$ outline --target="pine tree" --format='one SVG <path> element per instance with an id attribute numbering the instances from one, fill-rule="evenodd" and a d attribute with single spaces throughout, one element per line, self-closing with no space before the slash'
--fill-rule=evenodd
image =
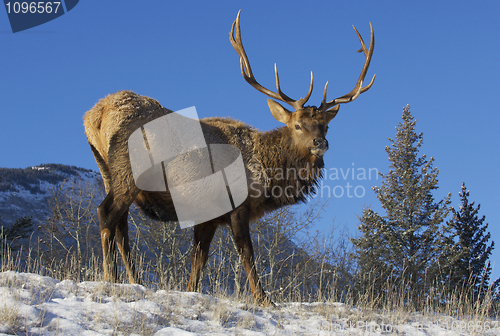
<path id="1" fill-rule="evenodd" d="M 494 246 L 494 242 L 488 245 L 491 236 L 490 232 L 486 232 L 488 225 L 485 221 L 485 217 L 478 218 L 480 206 L 474 207 L 474 202 L 468 203 L 469 192 L 463 183 L 459 194 L 461 202 L 457 210 L 452 208 L 453 218 L 446 224 L 446 232 L 448 232 L 447 247 L 442 264 L 446 265 L 448 270 L 448 284 L 451 289 L 457 289 L 463 291 L 470 291 L 474 299 L 483 299 L 490 288 L 494 295 L 500 283 L 500 278 L 493 282 L 490 287 L 490 279 L 492 268 L 489 260 Z"/>
<path id="2" fill-rule="evenodd" d="M 433 167 L 434 158 L 427 160 L 425 155 L 419 156 L 419 150 L 423 142 L 423 133 L 417 134 L 415 130 L 416 121 L 412 116 L 408 105 L 403 109 L 402 122 L 397 125 L 396 139 L 389 139 L 391 145 L 386 147 L 391 168 L 387 174 L 380 174 L 382 178 L 382 186 L 373 188 L 375 194 L 386 214 L 382 215 L 369 208 L 364 210 L 358 228 L 361 233 L 360 238 L 351 240 L 355 246 L 359 265 L 360 277 L 372 281 L 371 286 L 380 293 L 396 288 L 402 289 L 413 305 L 418 306 L 421 301 L 420 296 L 430 289 L 439 271 L 437 262 L 439 254 L 440 231 L 442 223 L 449 212 L 450 195 L 438 202 L 434 201 L 432 191 L 438 188 L 438 169 Z M 358 282 L 363 287 L 366 283 Z"/>
<path id="3" fill-rule="evenodd" d="M 23 216 L 25 217 L 18 218 L 11 226 L 7 228 L 1 227 L 2 229 L 0 234 L 0 238 L 3 242 L 8 244 L 12 246 L 17 240 L 28 238 L 33 230 L 33 222 L 31 216 Z M 18 246 L 15 243 L 14 246 Z"/>

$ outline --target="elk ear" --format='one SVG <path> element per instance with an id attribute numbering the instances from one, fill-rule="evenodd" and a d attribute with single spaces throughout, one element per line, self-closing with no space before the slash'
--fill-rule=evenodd
<path id="1" fill-rule="evenodd" d="M 289 111 L 281 105 L 275 101 L 271 99 L 268 99 L 267 102 L 271 112 L 275 119 L 283 123 L 287 124 L 291 118 L 292 112 Z"/>
<path id="2" fill-rule="evenodd" d="M 326 122 L 329 123 L 337 114 L 339 110 L 340 106 L 341 105 L 337 105 L 332 108 L 326 111 Z"/>

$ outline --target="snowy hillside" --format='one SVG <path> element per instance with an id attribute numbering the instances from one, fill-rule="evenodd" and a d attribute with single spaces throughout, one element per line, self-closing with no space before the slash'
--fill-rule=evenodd
<path id="1" fill-rule="evenodd" d="M 139 285 L 124 285 L 101 282 L 88 282 L 76 283 L 70 280 L 60 281 L 33 274 L 10 272 L 0 273 L 0 335 L 25 334 L 48 335 L 257 335 L 464 335 L 480 334 L 485 335 L 500 335 L 497 321 L 474 321 L 469 323 L 442 316 L 405 315 L 401 314 L 388 315 L 368 314 L 340 303 L 284 303 L 275 308 L 262 308 L 225 298 L 218 298 L 203 294 L 161 290 L 155 291 Z"/>
<path id="2" fill-rule="evenodd" d="M 34 232 L 28 245 L 19 246 L 20 239 L 4 239 L 0 247 L 0 276 L 0 335 L 227 335 L 500 335 L 499 321 L 487 320 L 487 314 L 466 313 L 452 305 L 446 312 L 454 317 L 431 313 L 406 313 L 405 309 L 388 312 L 371 310 L 375 302 L 371 296 L 356 308 L 334 301 L 353 302 L 349 261 L 343 262 L 347 251 L 322 249 L 329 246 L 321 237 L 308 236 L 302 241 L 289 233 L 306 231 L 319 213 L 314 205 L 302 213 L 285 207 L 253 224 L 251 228 L 256 265 L 263 287 L 277 304 L 277 308 L 262 308 L 253 305 L 246 278 L 229 229 L 222 227 L 216 233 L 201 283 L 201 291 L 212 295 L 175 291 L 185 289 L 190 275 L 190 255 L 192 247 L 192 229 L 180 229 L 178 223 L 161 223 L 146 218 L 135 207 L 129 214 L 131 244 L 142 286 L 101 282 L 102 276 L 101 248 L 98 222 L 95 209 L 104 196 L 99 174 L 85 169 L 60 165 L 43 165 L 24 169 L 0 169 L 0 220 L 2 225 L 9 225 L 22 216 L 33 216 Z M 126 281 L 122 264 L 118 269 L 122 280 Z"/>
<path id="3" fill-rule="evenodd" d="M 37 166 L 23 169 L 7 168 L 0 168 L 0 215 L 2 224 L 7 226 L 22 216 L 32 216 L 35 223 L 39 221 L 45 221 L 50 214 L 48 200 L 52 196 L 52 192 L 60 188 L 66 189 L 75 183 L 89 183 L 97 188 L 101 188 L 102 184 L 100 174 L 86 169 L 76 167 L 57 164 L 45 164 Z"/>

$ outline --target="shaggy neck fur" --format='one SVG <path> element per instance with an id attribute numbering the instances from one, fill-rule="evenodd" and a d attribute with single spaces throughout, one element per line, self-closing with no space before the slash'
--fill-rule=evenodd
<path id="1" fill-rule="evenodd" d="M 323 159 L 310 154 L 307 146 L 300 148 L 294 144 L 290 129 L 287 127 L 282 127 L 271 131 L 263 133 L 258 145 L 256 143 L 256 160 L 261 167 L 259 167 L 260 174 L 259 178 L 264 186 L 266 192 L 265 195 L 269 202 L 275 202 L 277 206 L 293 204 L 306 201 L 308 197 L 314 195 L 319 181 L 322 177 L 322 169 L 324 165 Z"/>

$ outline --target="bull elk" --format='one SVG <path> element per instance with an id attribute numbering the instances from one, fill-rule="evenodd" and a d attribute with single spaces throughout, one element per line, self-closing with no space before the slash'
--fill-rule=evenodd
<path id="1" fill-rule="evenodd" d="M 329 122 L 335 117 L 341 104 L 351 102 L 372 86 L 375 76 L 367 86 L 363 84 L 374 50 L 374 33 L 370 22 L 371 37 L 368 49 L 361 36 L 355 28 L 365 59 L 361 72 L 353 91 L 327 102 L 327 81 L 320 106 L 305 106 L 313 89 L 313 77 L 312 72 L 309 90 L 304 98 L 294 100 L 281 91 L 277 69 L 275 64 L 276 92 L 270 90 L 257 83 L 242 43 L 238 13 L 230 32 L 230 41 L 240 58 L 241 73 L 246 81 L 257 90 L 273 99 L 266 100 L 272 115 L 286 126 L 265 132 L 259 131 L 241 122 L 228 118 L 201 118 L 200 123 L 206 142 L 210 144 L 229 144 L 237 147 L 242 153 L 248 188 L 248 196 L 244 202 L 227 214 L 195 226 L 190 279 L 187 288 L 188 292 L 197 290 L 200 279 L 200 273 L 207 260 L 210 244 L 219 225 L 229 225 L 246 271 L 254 299 L 262 305 L 273 304 L 265 293 L 255 269 L 253 248 L 248 223 L 258 219 L 266 213 L 284 206 L 306 201 L 308 196 L 314 192 L 314 187 L 322 177 L 323 155 L 329 149 L 326 137 Z M 134 181 L 127 144 L 128 137 L 142 125 L 173 112 L 158 104 L 156 100 L 127 91 L 121 91 L 101 99 L 84 117 L 85 133 L 102 175 L 107 195 L 97 210 L 99 220 L 103 253 L 104 279 L 110 281 L 117 281 L 117 272 L 115 242 L 122 256 L 130 284 L 139 281 L 132 259 L 129 244 L 127 219 L 130 205 L 134 202 L 149 216 L 160 221 L 178 221 L 170 192 L 150 192 L 138 189 Z M 293 170 L 301 174 L 278 179 L 268 175 L 277 170 Z M 288 191 L 277 196 L 271 196 L 270 191 L 275 188 Z M 289 104 L 293 110 L 289 110 L 274 100 Z"/>

